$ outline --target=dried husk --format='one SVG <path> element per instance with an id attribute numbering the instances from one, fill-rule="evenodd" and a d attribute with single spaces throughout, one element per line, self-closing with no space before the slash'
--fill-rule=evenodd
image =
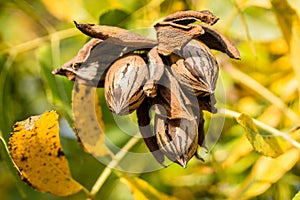
<path id="1" fill-rule="evenodd" d="M 140 130 L 141 133 L 147 146 L 159 163 L 163 164 L 165 154 L 168 158 L 184 167 L 190 159 L 196 153 L 199 142 L 203 143 L 204 137 L 204 132 L 198 133 L 200 124 L 203 129 L 203 118 L 201 114 L 201 110 L 199 110 L 197 98 L 188 94 L 181 89 L 180 85 L 173 75 L 172 75 L 167 67 L 165 67 L 163 75 L 158 85 L 158 92 L 156 98 L 146 98 L 137 110 L 138 121 Z M 155 114 L 154 125 L 154 130 L 151 129 L 150 124 L 149 110 L 150 108 L 154 109 Z M 201 137 L 201 141 L 199 140 L 199 136 Z"/>
<path id="2" fill-rule="evenodd" d="M 87 42 L 78 52 L 76 56 L 69 61 L 64 64 L 60 67 L 53 70 L 52 72 L 53 74 L 62 75 L 66 76 L 68 79 L 74 81 L 76 78 L 78 74 L 78 70 L 83 62 L 87 59 L 90 54 L 90 53 L 94 47 L 98 44 L 104 40 L 102 40 L 97 38 L 93 38 Z"/>
<path id="3" fill-rule="evenodd" d="M 153 155 L 156 160 L 162 165 L 164 166 L 163 161 L 164 163 L 164 155 L 162 151 L 160 149 L 157 142 L 156 137 L 150 125 L 150 117 L 149 112 L 153 102 L 151 98 L 146 98 L 142 104 L 138 107 L 136 112 L 138 121 L 139 128 L 140 132 L 143 137 L 145 143 L 148 148 Z"/>
<path id="4" fill-rule="evenodd" d="M 80 50 L 77 56 L 59 68 L 54 70 L 52 73 L 66 76 L 71 80 L 75 80 L 79 83 L 95 87 L 104 87 L 104 82 L 107 71 L 113 62 L 125 55 L 137 51 L 148 51 L 152 48 L 157 45 L 156 41 L 144 37 L 140 35 L 118 27 L 89 24 L 81 24 L 75 22 L 76 27 L 82 32 L 93 38 Z"/>
<path id="5" fill-rule="evenodd" d="M 240 57 L 240 54 L 238 50 L 233 43 L 222 34 L 215 30 L 207 26 L 203 25 L 202 27 L 204 30 L 204 34 L 200 35 L 194 39 L 196 39 L 199 40 L 205 44 L 211 49 L 217 50 L 227 54 L 230 58 L 238 59 L 239 61 Z"/>
<path id="6" fill-rule="evenodd" d="M 113 112 L 119 115 L 123 115 L 128 114 L 132 112 L 141 104 L 145 97 L 145 95 L 142 89 L 146 81 L 147 81 L 149 72 L 146 64 L 140 56 L 132 54 L 129 54 L 119 59 L 111 65 L 107 73 L 104 86 L 105 98 L 109 109 Z"/>
<path id="7" fill-rule="evenodd" d="M 158 45 L 158 49 L 159 53 L 165 56 L 170 55 L 171 53 L 181 49 L 182 45 L 183 46 L 192 39 L 197 39 L 201 41 L 205 44 L 211 49 L 214 49 L 226 53 L 230 57 L 236 59 L 240 59 L 240 55 L 239 52 L 232 42 L 223 35 L 214 29 L 210 28 L 210 25 L 213 25 L 220 19 L 215 16 L 208 10 L 198 11 L 189 10 L 187 11 L 179 11 L 169 15 L 165 17 L 162 21 L 157 23 L 155 26 L 157 33 Z M 192 25 L 190 24 L 196 21 L 202 22 L 198 25 Z"/>
<path id="8" fill-rule="evenodd" d="M 182 90 L 179 83 L 171 73 L 170 73 L 168 68 L 165 68 L 165 72 L 163 78 L 160 83 L 157 97 L 154 100 L 155 119 L 154 122 L 154 132 L 156 136 L 157 143 L 161 152 L 171 160 L 185 167 L 190 158 L 196 153 L 198 145 L 198 126 L 200 118 L 200 111 L 197 105 L 197 98 L 188 94 Z M 200 136 L 204 138 L 204 135 Z"/>
<path id="9" fill-rule="evenodd" d="M 98 38 L 104 40 L 110 39 L 114 41 L 115 44 L 118 44 L 123 46 L 134 47 L 138 49 L 143 49 L 146 47 L 153 47 L 158 44 L 157 43 L 156 41 L 146 38 L 136 33 L 132 32 L 128 30 L 113 26 L 100 25 L 94 24 L 87 24 L 79 23 L 75 22 L 76 27 L 83 33 L 93 38 Z"/>
<path id="10" fill-rule="evenodd" d="M 215 95 L 213 94 L 209 94 L 211 95 L 201 96 L 201 95 L 197 97 L 199 109 L 201 110 L 205 110 L 210 112 L 214 114 L 217 113 L 217 108 L 215 106 L 216 102 Z"/>
<path id="11" fill-rule="evenodd" d="M 157 51 L 157 47 L 154 47 L 149 51 L 148 56 L 149 77 L 149 78 L 143 88 L 144 91 L 146 95 L 147 96 L 152 98 L 156 96 L 157 95 L 158 83 L 162 76 L 164 72 L 164 67 L 165 67 L 163 62 Z"/>
<path id="12" fill-rule="evenodd" d="M 198 102 L 196 96 L 188 94 L 182 90 L 181 86 L 174 76 L 170 72 L 168 68 L 165 68 L 164 75 L 159 83 L 158 88 L 158 93 L 157 97 L 153 101 L 155 105 L 162 105 L 155 109 L 160 109 L 161 111 L 160 112 L 165 114 L 169 119 L 174 119 L 185 118 L 189 120 L 192 120 L 196 118 L 191 109 L 195 109 L 195 113 L 199 112 Z"/>
<path id="13" fill-rule="evenodd" d="M 204 31 L 200 25 L 192 25 L 184 26 L 187 28 L 181 28 L 173 27 L 172 25 L 161 23 L 156 23 L 155 28 L 157 33 L 158 47 L 158 53 L 164 56 L 169 56 L 171 53 L 179 51 L 182 47 L 192 39 L 201 35 L 204 34 Z"/>
<path id="14" fill-rule="evenodd" d="M 173 23 L 186 25 L 192 23 L 196 21 L 199 21 L 206 24 L 212 25 L 216 23 L 219 19 L 210 12 L 211 11 L 206 10 L 200 11 L 187 10 L 185 11 L 179 11 L 171 14 L 167 16 L 163 19 L 163 22 L 173 22 Z"/>

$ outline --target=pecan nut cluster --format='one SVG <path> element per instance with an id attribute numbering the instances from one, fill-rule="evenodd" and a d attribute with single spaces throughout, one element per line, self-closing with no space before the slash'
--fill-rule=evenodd
<path id="1" fill-rule="evenodd" d="M 105 98 L 108 108 L 113 112 L 119 115 L 126 115 L 136 110 L 140 131 L 147 146 L 159 163 L 164 164 L 165 156 L 170 160 L 179 164 L 184 167 L 193 156 L 199 157 L 197 153 L 198 146 L 204 146 L 204 128 L 203 109 L 216 114 L 214 93 L 218 76 L 219 67 L 216 60 L 211 51 L 213 49 L 226 53 L 230 58 L 240 59 L 239 53 L 235 46 L 222 34 L 210 27 L 219 20 L 209 11 L 190 11 L 180 11 L 169 15 L 154 25 L 157 35 L 157 40 L 152 40 L 130 31 L 117 27 L 100 25 L 75 23 L 76 27 L 82 32 L 92 38 L 83 47 L 74 58 L 59 68 L 54 70 L 53 73 L 67 76 L 71 80 L 75 80 L 80 83 L 96 87 L 104 87 Z M 150 123 L 152 116 L 154 121 L 153 128 Z M 150 111 L 155 114 L 150 115 Z"/>

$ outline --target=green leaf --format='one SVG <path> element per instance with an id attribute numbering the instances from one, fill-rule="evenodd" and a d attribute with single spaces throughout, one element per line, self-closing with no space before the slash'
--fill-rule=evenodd
<path id="1" fill-rule="evenodd" d="M 300 190 L 293 198 L 292 200 L 300 200 Z"/>
<path id="2" fill-rule="evenodd" d="M 256 126 L 251 118 L 245 114 L 241 114 L 237 119 L 237 121 L 245 130 L 246 135 L 248 139 L 252 145 L 255 151 L 259 152 L 260 153 L 265 156 L 273 157 L 273 158 L 277 157 L 285 152 L 289 146 L 289 145 L 283 138 L 279 136 L 275 136 L 269 133 L 265 132 L 263 133 L 258 130 L 257 126 Z"/>
<path id="3" fill-rule="evenodd" d="M 43 81 L 43 86 L 48 100 L 61 114 L 62 112 L 64 116 L 70 123 L 71 121 L 72 115 L 70 111 L 71 109 L 71 92 L 73 84 L 69 81 L 65 79 L 57 77 L 52 74 L 53 66 L 53 56 L 51 52 L 51 46 L 49 45 L 44 45 L 39 48 L 35 51 L 36 57 L 38 60 L 40 67 L 40 74 Z"/>
<path id="4" fill-rule="evenodd" d="M 165 194 L 157 190 L 147 182 L 143 180 L 136 177 L 127 177 L 123 176 L 122 178 L 121 176 L 121 181 L 127 185 L 130 189 L 131 190 L 135 200 L 147 200 L 149 199 L 154 200 L 177 200 L 177 198 Z"/>
<path id="5" fill-rule="evenodd" d="M 129 14 L 122 10 L 118 9 L 113 9 L 115 10 L 110 10 L 101 15 L 99 20 L 101 25 L 105 25 L 116 26 L 120 27 L 125 28 L 124 23 L 124 19 L 125 21 L 128 16 L 129 18 Z"/>

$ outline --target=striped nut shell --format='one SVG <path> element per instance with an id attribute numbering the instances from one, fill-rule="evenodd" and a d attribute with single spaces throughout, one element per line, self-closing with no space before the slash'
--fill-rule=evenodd
<path id="1" fill-rule="evenodd" d="M 216 86 L 216 80 L 217 82 L 219 68 L 216 60 L 207 46 L 201 42 L 197 40 L 192 40 L 183 47 L 181 52 L 179 52 L 181 58 L 176 61 L 176 63 L 172 64 L 171 68 L 174 75 L 185 88 L 189 91 L 195 93 L 196 96 L 202 95 L 203 96 L 213 94 Z"/>
<path id="2" fill-rule="evenodd" d="M 110 67 L 107 73 L 105 78 L 104 89 L 106 102 L 110 110 L 115 113 L 119 115 L 124 115 L 128 114 L 132 112 L 141 104 L 145 97 L 145 95 L 142 88 L 148 78 L 148 69 L 146 64 L 140 56 L 132 54 L 129 54 L 115 61 Z"/>
<path id="3" fill-rule="evenodd" d="M 179 164 L 183 167 L 185 167 L 190 159 L 196 154 L 198 145 L 198 128 L 196 120 L 189 120 L 184 118 L 178 119 L 173 119 L 171 120 L 167 119 L 161 115 L 156 114 L 155 119 L 155 126 L 154 128 L 156 136 L 157 142 L 161 152 L 165 154 L 170 160 Z"/>

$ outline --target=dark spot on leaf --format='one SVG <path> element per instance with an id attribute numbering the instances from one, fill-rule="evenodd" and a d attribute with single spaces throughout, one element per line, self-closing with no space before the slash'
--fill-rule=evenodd
<path id="1" fill-rule="evenodd" d="M 65 180 L 67 181 L 69 181 L 72 180 L 68 177 L 67 176 Z"/>
<path id="2" fill-rule="evenodd" d="M 27 161 L 28 157 L 27 157 L 23 155 L 22 154 L 21 160 L 22 162 Z"/>
<path id="3" fill-rule="evenodd" d="M 90 91 L 91 90 L 87 88 L 85 91 L 85 95 L 89 95 Z"/>
<path id="4" fill-rule="evenodd" d="M 79 92 L 79 88 L 78 84 L 75 84 L 75 92 Z"/>
<path id="5" fill-rule="evenodd" d="M 27 178 L 21 175 L 21 177 L 22 181 L 26 182 L 29 186 L 34 187 Z"/>
<path id="6" fill-rule="evenodd" d="M 57 157 L 64 156 L 64 153 L 60 147 L 57 152 Z"/>
<path id="7" fill-rule="evenodd" d="M 31 137 L 33 137 L 37 135 L 37 132 L 35 132 L 31 134 Z"/>
<path id="8" fill-rule="evenodd" d="M 50 127 L 48 127 L 49 130 L 55 127 L 57 125 L 55 124 L 54 124 Z"/>

